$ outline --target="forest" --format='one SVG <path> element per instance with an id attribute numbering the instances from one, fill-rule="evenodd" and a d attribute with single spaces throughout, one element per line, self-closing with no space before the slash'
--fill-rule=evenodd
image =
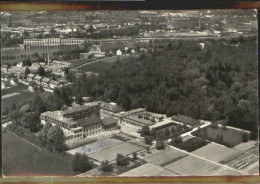
<path id="1" fill-rule="evenodd" d="M 257 124 L 258 120 L 258 105 L 257 52 L 256 37 L 245 37 L 241 36 L 236 38 L 201 41 L 189 40 L 178 40 L 174 42 L 150 42 L 148 48 L 148 52 L 141 54 L 139 58 L 130 62 L 124 61 L 117 61 L 109 72 L 100 74 L 99 78 L 91 77 L 87 78 L 84 74 L 79 80 L 74 76 L 67 76 L 73 83 L 72 88 L 63 91 L 62 96 L 67 93 L 66 104 L 70 104 L 69 96 L 77 96 L 79 100 L 83 96 L 91 96 L 98 100 L 111 101 L 116 102 L 127 110 L 141 107 L 145 108 L 149 111 L 166 114 L 168 117 L 179 113 L 187 115 L 195 118 L 214 121 L 224 120 L 228 125 L 252 131 L 254 137 L 256 137 L 258 128 Z M 204 42 L 204 48 L 200 45 Z"/>

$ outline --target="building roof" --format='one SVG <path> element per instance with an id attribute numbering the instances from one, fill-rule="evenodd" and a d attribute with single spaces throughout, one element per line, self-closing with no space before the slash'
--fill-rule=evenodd
<path id="1" fill-rule="evenodd" d="M 30 77 L 28 78 L 33 78 L 35 75 L 31 73 L 30 72 L 27 76 L 27 78 Z"/>
<path id="2" fill-rule="evenodd" d="M 143 113 L 146 114 L 155 118 L 163 118 L 166 116 L 164 114 L 160 114 L 146 111 L 146 112 Z"/>
<path id="3" fill-rule="evenodd" d="M 169 126 L 173 124 L 174 124 L 172 120 L 170 119 L 172 118 L 166 118 L 168 119 L 164 119 L 164 120 L 160 122 L 156 122 L 154 125 L 150 126 L 151 129 L 156 128 L 164 127 L 165 126 L 169 125 Z"/>
<path id="4" fill-rule="evenodd" d="M 84 118 L 82 118 L 78 120 L 75 121 L 77 122 L 79 126 L 83 127 L 85 129 L 91 128 L 96 126 L 100 126 L 102 125 L 102 121 L 100 117 L 97 115 L 92 115 L 92 116 Z"/>
<path id="5" fill-rule="evenodd" d="M 125 120 L 134 123 L 132 124 L 137 124 L 141 126 L 147 125 L 149 126 L 155 124 L 155 123 L 150 120 L 142 119 L 144 118 L 137 118 L 139 117 L 132 115 L 128 115 L 130 116 L 126 116 L 128 117 L 123 120 Z"/>
<path id="6" fill-rule="evenodd" d="M 42 82 L 48 83 L 51 79 L 44 77 L 42 80 Z"/>
<path id="7" fill-rule="evenodd" d="M 116 122 L 118 121 L 114 118 L 107 118 L 102 120 L 102 124 L 105 126 L 109 126 L 110 125 L 118 123 Z"/>
<path id="8" fill-rule="evenodd" d="M 114 113 L 115 113 L 119 112 L 123 110 L 123 108 L 119 106 L 115 103 L 111 102 L 112 103 L 102 102 L 101 104 L 101 108 L 105 110 L 110 111 Z"/>
<path id="9" fill-rule="evenodd" d="M 36 80 L 40 80 L 44 77 L 37 75 L 37 77 L 36 75 L 34 79 Z"/>
<path id="10" fill-rule="evenodd" d="M 200 123 L 200 121 L 191 117 L 184 115 L 180 115 L 176 116 L 173 116 L 172 119 L 173 120 L 181 122 L 185 124 L 192 125 L 194 125 Z"/>
<path id="11" fill-rule="evenodd" d="M 50 118 L 58 120 L 70 126 L 77 124 L 76 122 L 69 118 L 64 117 L 62 116 L 62 112 L 60 111 L 48 111 L 41 114 L 49 117 L 50 117 Z"/>
<path id="12" fill-rule="evenodd" d="M 88 110 L 90 108 L 97 106 L 99 106 L 101 102 L 97 101 L 93 102 L 87 103 L 83 105 L 79 105 L 74 107 L 72 107 L 63 111 L 64 114 L 68 114 L 75 113 L 81 111 Z"/>
<path id="13" fill-rule="evenodd" d="M 59 85 L 59 82 L 55 80 L 50 80 L 50 83 L 55 85 Z"/>

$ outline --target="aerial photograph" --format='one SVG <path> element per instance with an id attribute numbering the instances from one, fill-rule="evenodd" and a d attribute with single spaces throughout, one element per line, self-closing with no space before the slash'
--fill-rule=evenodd
<path id="1" fill-rule="evenodd" d="M 258 67 L 257 44 L 258 34 L 257 9 L 234 10 L 206 9 L 204 10 L 109 10 L 87 11 L 1 11 L 1 94 L 2 154 L 2 173 L 4 177 L 23 176 L 69 176 L 78 177 L 101 176 L 132 177 L 153 176 L 210 176 L 259 175 L 259 118 L 258 95 Z"/>

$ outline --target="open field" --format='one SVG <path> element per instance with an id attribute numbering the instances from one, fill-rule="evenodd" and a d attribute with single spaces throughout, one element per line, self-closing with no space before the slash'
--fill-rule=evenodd
<path id="1" fill-rule="evenodd" d="M 208 139 L 212 141 L 217 141 L 217 137 L 221 135 L 223 135 L 223 140 L 224 144 L 227 144 L 233 147 L 241 143 L 242 141 L 242 133 L 244 132 L 235 129 L 231 129 L 227 128 L 226 130 L 219 128 L 206 127 L 207 134 L 206 139 Z M 204 136 L 198 133 L 199 132 L 194 132 L 193 134 L 200 137 L 202 137 Z M 200 132 L 203 132 L 203 130 L 201 129 L 202 131 Z"/>
<path id="2" fill-rule="evenodd" d="M 73 68 L 86 63 L 93 61 L 94 59 L 80 58 L 79 59 L 67 60 L 63 60 L 66 62 L 71 63 L 71 67 Z"/>
<path id="3" fill-rule="evenodd" d="M 14 103 L 15 105 L 19 105 L 27 101 L 32 100 L 33 100 L 33 99 L 38 93 L 41 97 L 45 97 L 44 98 L 49 94 L 51 93 L 49 92 L 39 92 L 41 93 L 29 92 L 28 90 L 24 90 L 18 89 L 19 90 L 15 90 L 17 91 L 12 93 L 19 93 L 19 94 L 12 96 L 8 96 L 8 98 L 2 98 L 2 99 L 1 103 L 2 102 L 1 106 L 2 104 L 2 109 L 5 109 L 6 107 L 10 108 L 10 106 Z"/>
<path id="4" fill-rule="evenodd" d="M 100 140 L 96 142 L 84 145 L 74 149 L 67 151 L 69 153 L 73 155 L 78 152 L 79 153 L 88 155 L 89 154 L 93 153 L 97 151 L 102 151 L 100 150 L 106 149 L 119 144 L 123 142 L 122 141 L 115 139 L 108 138 L 106 139 Z"/>
<path id="5" fill-rule="evenodd" d="M 176 161 L 186 156 L 187 156 L 187 154 L 177 150 L 173 148 L 167 148 L 164 150 L 162 150 L 154 154 L 152 154 L 144 158 L 143 159 L 148 162 L 157 165 L 162 166 L 167 165 Z"/>
<path id="6" fill-rule="evenodd" d="M 3 154 L 2 159 L 3 157 L 3 173 L 5 176 L 26 175 L 68 175 L 73 175 L 77 174 L 72 169 L 72 156 L 65 154 L 66 155 L 58 154 L 52 154 L 44 150 L 40 150 L 28 143 L 6 132 L 2 134 L 3 147 L 2 148 Z"/>
<path id="7" fill-rule="evenodd" d="M 202 157 L 209 160 L 213 161 L 218 162 L 225 159 L 226 158 L 235 154 L 239 152 L 238 150 L 232 149 L 215 143 L 211 143 L 199 149 L 192 152 L 194 154 Z"/>
<path id="8" fill-rule="evenodd" d="M 115 160 L 118 153 L 120 153 L 124 155 L 128 155 L 133 153 L 134 152 L 142 150 L 143 148 L 140 147 L 135 145 L 130 144 L 125 142 L 109 148 L 98 151 L 94 153 L 89 154 L 89 157 L 99 161 L 101 162 L 105 160 L 111 161 Z"/>
<path id="9" fill-rule="evenodd" d="M 5 95 L 16 92 L 22 91 L 28 89 L 28 86 L 24 85 L 26 84 L 18 83 L 18 85 L 14 87 L 6 89 L 3 89 L 2 92 L 2 96 Z"/>
<path id="10" fill-rule="evenodd" d="M 147 163 L 143 165 L 131 170 L 120 175 L 121 176 L 174 176 L 178 175 L 178 174 L 168 170 L 162 167 L 154 165 L 150 163 Z"/>
<path id="11" fill-rule="evenodd" d="M 254 164 L 259 162 L 259 156 L 254 155 L 246 152 L 239 152 L 241 153 L 234 155 L 236 156 L 231 156 L 221 161 L 220 163 L 227 165 L 238 170 L 246 170 L 252 166 Z"/>
<path id="12" fill-rule="evenodd" d="M 95 73 L 106 73 L 104 72 L 108 71 L 112 70 L 113 66 L 118 59 L 121 60 L 124 58 L 134 57 L 132 56 L 113 56 L 111 57 L 107 57 L 94 62 L 90 63 L 78 68 L 80 70 L 86 71 L 87 72 L 91 71 Z"/>
<path id="13" fill-rule="evenodd" d="M 214 175 L 218 175 L 214 173 L 216 173 L 224 169 L 223 168 L 223 167 L 219 165 L 212 162 L 207 161 L 203 159 L 193 156 L 190 155 L 171 164 L 165 166 L 165 168 L 166 168 L 181 175 L 196 175 L 201 176 Z"/>
<path id="14" fill-rule="evenodd" d="M 257 141 L 251 140 L 247 142 L 243 142 L 233 148 L 239 150 L 244 151 L 256 146 L 258 147 L 258 145 Z M 259 155 L 259 152 L 256 153 Z"/>

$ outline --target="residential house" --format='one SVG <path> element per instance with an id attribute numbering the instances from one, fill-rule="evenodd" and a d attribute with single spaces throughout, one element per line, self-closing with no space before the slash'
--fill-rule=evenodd
<path id="1" fill-rule="evenodd" d="M 116 53 L 117 56 L 121 56 L 122 55 L 122 51 L 121 50 L 117 50 Z"/>
<path id="2" fill-rule="evenodd" d="M 36 84 L 40 85 L 43 78 L 44 77 L 38 75 L 34 77 L 34 80 Z"/>
<path id="3" fill-rule="evenodd" d="M 51 79 L 46 77 L 44 77 L 43 79 L 42 77 L 41 83 L 43 86 L 44 87 L 48 88 L 49 87 L 49 83 Z"/>
<path id="4" fill-rule="evenodd" d="M 34 80 L 35 75 L 31 73 L 30 72 L 27 76 L 27 82 L 30 82 Z"/>

